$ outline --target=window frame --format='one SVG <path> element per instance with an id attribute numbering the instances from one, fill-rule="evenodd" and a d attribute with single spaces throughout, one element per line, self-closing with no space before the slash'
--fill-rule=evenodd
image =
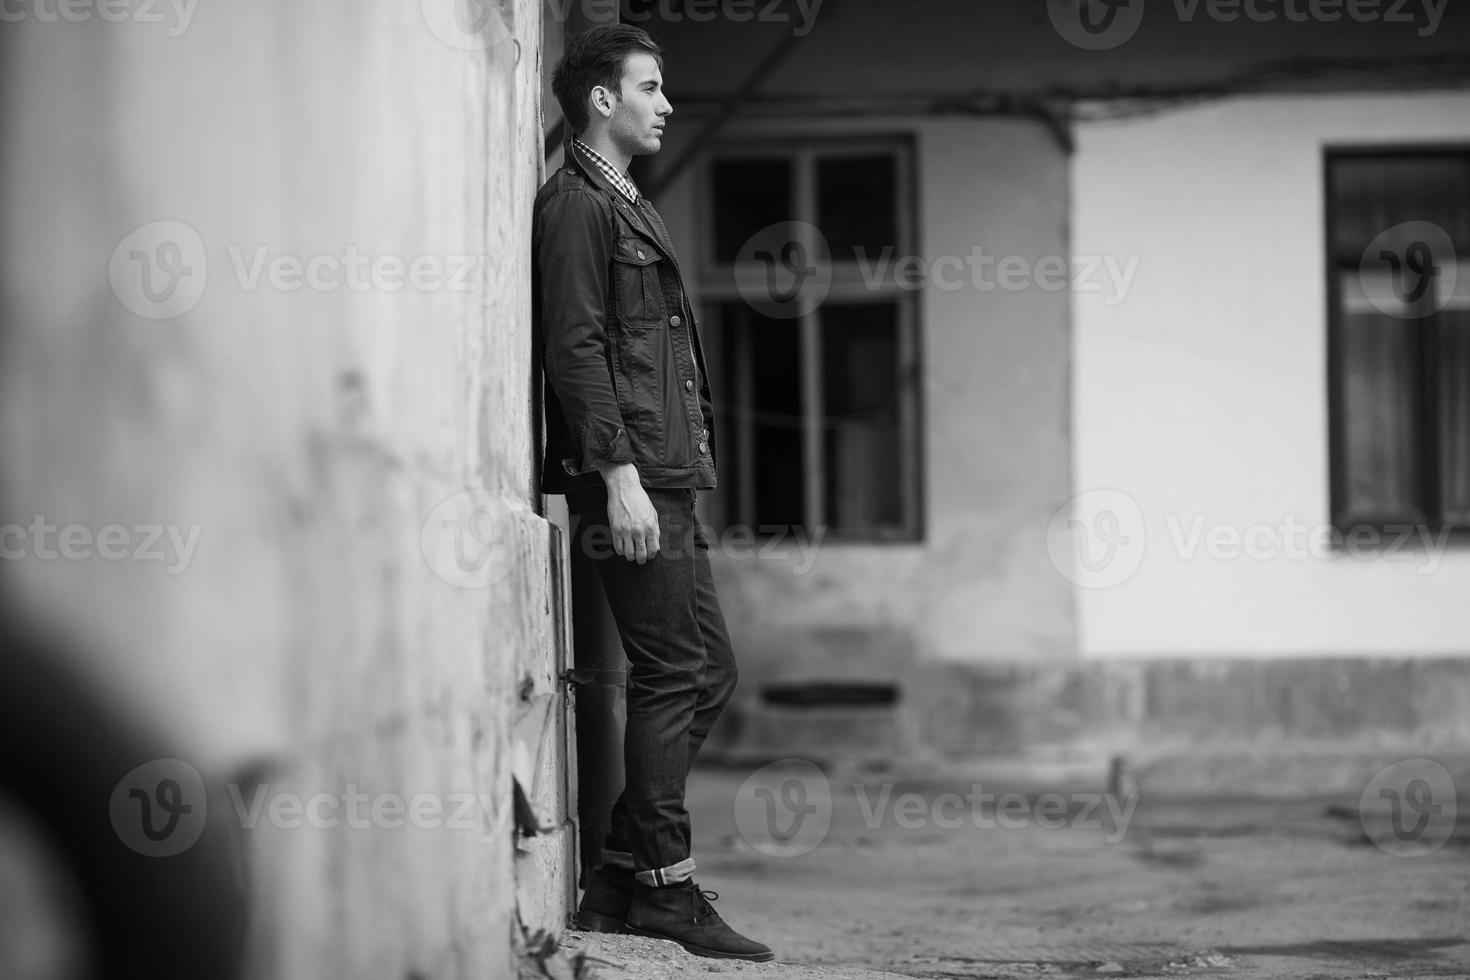
<path id="1" fill-rule="evenodd" d="M 1330 513 L 1332 527 L 1345 535 L 1365 528 L 1379 534 L 1391 534 L 1412 527 L 1438 533 L 1448 530 L 1456 540 L 1470 539 L 1470 523 L 1459 524 L 1446 520 L 1440 482 L 1443 450 L 1440 444 L 1440 419 L 1434 403 L 1438 388 L 1434 377 L 1436 325 L 1440 310 L 1421 318 L 1404 320 L 1405 329 L 1414 330 L 1414 369 L 1412 387 L 1416 431 L 1420 444 L 1412 472 L 1418 491 L 1413 514 L 1355 513 L 1349 511 L 1345 376 L 1346 322 L 1341 285 L 1345 275 L 1353 275 L 1360 266 L 1363 253 L 1347 254 L 1337 244 L 1340 216 L 1334 206 L 1334 165 L 1343 160 L 1390 160 L 1394 158 L 1441 156 L 1459 158 L 1470 182 L 1470 143 L 1339 144 L 1324 147 L 1322 157 L 1322 195 L 1325 235 L 1323 249 L 1327 298 L 1327 410 Z M 1470 242 L 1453 241 L 1458 259 L 1463 266 L 1470 255 Z"/>
<path id="2" fill-rule="evenodd" d="M 894 158 L 896 238 L 894 257 L 877 289 L 865 283 L 857 261 L 831 262 L 832 280 L 824 300 L 811 313 L 791 319 L 802 355 L 803 528 L 821 528 L 830 543 L 914 544 L 924 541 L 922 358 L 920 291 L 898 285 L 898 258 L 916 253 L 918 234 L 918 200 L 915 177 L 916 140 L 908 133 L 857 133 L 849 135 L 765 136 L 716 142 L 704 152 L 695 174 L 692 211 L 698 231 L 694 238 L 694 267 L 703 321 L 719 324 L 718 346 L 725 347 L 727 325 L 717 308 L 727 303 L 743 303 L 736 264 L 716 260 L 713 171 L 715 162 L 744 158 L 779 158 L 791 161 L 793 185 L 791 220 L 818 225 L 816 167 L 819 157 L 890 155 Z M 852 305 L 892 302 L 896 309 L 898 414 L 901 520 L 897 524 L 865 529 L 844 529 L 827 524 L 826 499 L 827 470 L 823 446 L 822 308 L 826 305 Z M 740 482 L 739 491 L 724 496 L 727 523 L 741 524 L 764 536 L 754 519 L 754 467 L 759 465 L 740 437 L 748 423 L 731 411 L 729 384 L 720 384 L 714 392 L 716 415 L 734 422 L 724 427 L 727 447 L 736 448 L 735 476 Z M 735 379 L 735 365 L 719 365 L 723 379 Z"/>

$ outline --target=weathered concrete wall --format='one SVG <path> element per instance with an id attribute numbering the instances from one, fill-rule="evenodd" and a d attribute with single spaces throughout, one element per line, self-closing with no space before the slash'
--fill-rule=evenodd
<path id="1" fill-rule="evenodd" d="M 257 904 L 252 950 L 260 976 L 509 976 L 519 887 L 526 926 L 559 926 L 565 914 L 564 740 L 557 676 L 564 651 L 554 528 L 536 515 L 528 276 L 529 208 L 540 173 L 540 6 L 532 0 L 504 0 L 467 34 L 456 1 L 201 4 L 187 20 L 107 22 L 90 6 L 77 24 L 29 17 L 4 27 L 3 331 L 0 338 L 1 523 L 107 526 L 169 525 L 198 546 L 161 561 L 60 555 L 15 537 L 3 568 L 11 594 L 73 642 L 85 670 L 180 746 L 180 756 L 219 782 L 248 760 L 262 760 L 269 794 L 427 798 L 417 823 L 383 815 L 365 829 L 296 827 L 265 815 L 246 837 Z M 518 852 L 510 813 L 512 768 L 527 774 L 542 822 L 560 829 Z M 483 804 L 452 824 L 461 797 L 473 794 Z"/>

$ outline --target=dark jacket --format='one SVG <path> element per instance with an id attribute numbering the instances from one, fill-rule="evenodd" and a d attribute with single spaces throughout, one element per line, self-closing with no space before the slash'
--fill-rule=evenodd
<path id="1" fill-rule="evenodd" d="M 565 164 L 550 177 L 536 197 L 533 215 L 533 334 L 544 372 L 547 439 L 541 477 L 541 492 L 553 494 L 604 483 L 597 467 L 608 463 L 633 462 L 645 487 L 713 489 L 717 486 L 713 408 L 697 327 L 674 251 L 661 218 L 645 197 L 633 206 L 581 151 L 567 141 Z"/>

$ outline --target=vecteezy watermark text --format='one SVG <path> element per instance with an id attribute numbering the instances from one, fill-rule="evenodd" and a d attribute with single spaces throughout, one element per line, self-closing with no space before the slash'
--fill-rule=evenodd
<path id="1" fill-rule="evenodd" d="M 0 22 L 15 23 L 30 21 L 41 23 L 81 23 L 95 19 L 110 23 L 167 24 L 167 37 L 177 38 L 188 30 L 199 0 L 0 0 Z"/>
<path id="2" fill-rule="evenodd" d="M 1112 307 L 1123 302 L 1137 272 L 1140 260 L 1138 256 L 1130 256 L 1124 262 L 1115 256 L 1045 256 L 1033 262 L 1027 257 L 1016 255 L 992 256 L 976 245 L 967 256 L 945 255 L 931 259 L 916 255 L 898 257 L 891 246 L 872 256 L 860 245 L 854 252 L 861 276 L 869 289 L 878 289 L 891 273 L 897 288 L 913 291 L 929 287 L 946 293 L 970 288 L 983 292 L 995 291 L 1016 292 L 1036 288 L 1046 291 L 1102 292 L 1105 305 Z"/>
<path id="3" fill-rule="evenodd" d="M 825 0 L 655 0 L 646 4 L 623 4 L 622 21 L 642 26 L 650 22 L 658 24 L 676 23 L 686 20 L 697 23 L 727 21 L 731 23 L 794 24 L 792 34 L 797 38 L 804 37 L 811 32 Z M 550 0 L 553 5 L 573 3 L 577 0 Z M 607 0 L 616 8 L 619 4 L 614 0 Z"/>
<path id="4" fill-rule="evenodd" d="M 862 245 L 854 246 L 851 253 L 833 253 L 822 230 L 808 221 L 782 221 L 765 226 L 747 239 L 736 256 L 736 284 L 743 299 L 754 310 L 772 319 L 794 319 L 815 312 L 831 292 L 840 270 L 848 275 L 855 267 L 864 290 L 895 289 L 908 292 L 930 289 L 938 291 L 1017 292 L 1033 289 L 1052 292 L 1102 293 L 1105 304 L 1112 308 L 1124 302 L 1142 263 L 1140 256 L 1030 255 L 990 253 L 983 245 L 972 245 L 967 253 L 907 254 L 890 245 L 874 251 Z"/>
<path id="5" fill-rule="evenodd" d="M 660 26 L 688 21 L 703 24 L 712 22 L 778 24 L 792 25 L 793 36 L 803 38 L 812 31 L 825 0 L 641 0 L 546 0 L 545 21 L 566 26 L 575 15 L 586 26 L 631 24 L 656 30 Z M 503 5 L 497 0 L 420 0 L 424 19 L 431 32 L 444 44 L 461 51 L 483 51 L 510 40 L 518 44 Z"/>
<path id="6" fill-rule="evenodd" d="M 483 843 L 496 838 L 507 824 L 509 805 L 486 792 L 414 793 L 368 792 L 352 781 L 339 790 L 306 794 L 263 782 L 246 787 L 233 783 L 225 787 L 229 813 L 243 830 L 268 827 L 279 830 L 446 830 L 475 832 Z M 169 857 L 192 848 L 203 834 L 212 802 L 202 774 L 192 764 L 178 759 L 156 759 L 133 768 L 118 781 L 109 800 L 109 815 L 115 833 L 126 846 L 146 856 Z"/>
<path id="7" fill-rule="evenodd" d="M 460 491 L 438 503 L 425 519 L 420 536 L 421 550 L 430 569 L 442 580 L 462 589 L 485 589 L 503 580 L 512 571 L 521 555 L 515 511 L 498 494 L 479 489 Z M 694 523 L 677 536 L 661 531 L 657 556 L 665 560 L 700 554 L 716 555 L 732 561 L 788 562 L 793 573 L 803 576 L 813 568 L 828 528 L 819 525 L 810 530 L 803 525 L 734 523 L 717 532 L 703 523 Z M 579 555 L 594 560 L 630 560 L 617 552 L 606 520 L 590 520 L 584 529 L 581 515 L 569 516 L 569 532 Z"/>
<path id="8" fill-rule="evenodd" d="M 963 792 L 948 791 L 930 795 L 911 790 L 897 793 L 895 784 L 854 782 L 840 792 L 856 801 L 857 819 L 867 832 L 889 827 L 902 831 L 988 829 L 1017 830 L 1032 826 L 1047 830 L 1069 829 L 1102 832 L 1105 843 L 1117 843 L 1125 837 L 1139 799 L 1137 793 L 1125 796 L 1099 791 L 1045 792 L 1032 796 L 1016 792 L 992 792 L 976 781 Z M 807 760 L 782 760 L 763 767 L 747 777 L 733 800 L 736 829 L 747 844 L 770 857 L 793 857 L 810 852 L 825 841 L 832 827 L 836 789 L 819 767 Z"/>
<path id="9" fill-rule="evenodd" d="M 1434 528 L 1411 524 L 1354 527 L 1345 530 L 1326 524 L 1312 525 L 1288 514 L 1279 522 L 1260 522 L 1251 524 L 1213 523 L 1203 514 L 1192 515 L 1186 523 L 1181 516 L 1170 514 L 1164 519 L 1175 554 L 1188 562 L 1202 554 L 1219 561 L 1232 561 L 1242 558 L 1259 561 L 1319 559 L 1330 560 L 1344 555 L 1354 558 L 1374 557 L 1392 561 L 1418 562 L 1420 575 L 1432 574 L 1440 564 L 1452 534 L 1452 527 Z"/>
<path id="10" fill-rule="evenodd" d="M 1454 533 L 1454 527 L 1403 523 L 1341 527 L 1329 523 L 1307 521 L 1289 513 L 1274 521 L 1239 522 L 1219 521 L 1204 513 L 1167 513 L 1149 520 L 1136 500 L 1126 492 L 1108 487 L 1080 493 L 1056 511 L 1047 529 L 1046 547 L 1055 568 L 1069 581 L 1082 588 L 1103 589 L 1119 586 L 1131 579 L 1150 556 L 1168 555 L 1178 562 L 1293 561 L 1333 561 L 1345 558 L 1417 564 L 1417 573 L 1426 577 L 1438 571 Z"/>
<path id="11" fill-rule="evenodd" d="M 491 268 L 485 255 L 372 253 L 350 243 L 338 251 L 303 255 L 280 251 L 265 243 L 231 244 L 225 247 L 226 264 L 240 293 L 251 293 L 263 290 L 292 293 L 304 290 L 328 293 L 343 291 L 360 293 L 443 292 L 471 293 L 483 288 Z M 154 221 L 131 232 L 118 243 L 109 262 L 108 274 L 115 296 L 128 311 L 150 320 L 172 319 L 190 311 L 202 300 L 211 272 L 210 256 L 202 236 L 185 221 Z"/>
<path id="12" fill-rule="evenodd" d="M 695 535 L 702 531 L 707 551 L 732 560 L 791 561 L 794 574 L 804 574 L 812 569 L 827 529 L 819 525 L 810 534 L 804 525 L 774 524 L 749 525 L 735 522 L 716 534 L 711 528 L 691 526 L 682 536 L 660 535 L 659 553 L 667 558 L 677 558 L 696 554 L 701 550 Z M 587 558 L 601 559 L 617 556 L 608 525 L 599 523 L 594 525 L 579 539 L 581 551 Z"/>
<path id="13" fill-rule="evenodd" d="M 79 561 L 97 557 L 107 560 L 168 561 L 168 575 L 180 575 L 190 563 L 202 533 L 201 525 L 151 524 L 126 525 L 111 523 L 96 527 L 81 523 L 55 524 L 38 514 L 27 524 L 0 524 L 0 559 L 11 561 L 30 559 L 45 561 L 68 560 Z"/>
<path id="14" fill-rule="evenodd" d="M 1204 20 L 1215 24 L 1252 23 L 1330 24 L 1347 21 L 1365 24 L 1376 23 L 1413 28 L 1422 39 L 1438 32 L 1449 0 L 1171 0 L 1172 14 L 1184 25 Z M 1085 50 L 1108 50 L 1124 44 L 1137 33 L 1144 19 L 1146 0 L 1047 0 L 1048 14 L 1057 33 L 1070 43 Z M 1156 9 L 1168 9 L 1163 3 L 1155 3 Z"/>

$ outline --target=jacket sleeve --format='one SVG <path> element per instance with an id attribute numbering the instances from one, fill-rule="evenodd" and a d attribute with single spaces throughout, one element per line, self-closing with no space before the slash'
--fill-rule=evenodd
<path id="1" fill-rule="evenodd" d="M 536 218 L 536 261 L 539 267 L 538 287 L 544 345 L 543 364 L 547 379 L 560 402 L 576 457 L 562 464 L 569 473 L 580 474 L 611 464 L 635 461 L 617 400 L 610 369 L 605 306 L 613 245 L 609 220 L 592 196 L 576 191 L 555 196 Z"/>

